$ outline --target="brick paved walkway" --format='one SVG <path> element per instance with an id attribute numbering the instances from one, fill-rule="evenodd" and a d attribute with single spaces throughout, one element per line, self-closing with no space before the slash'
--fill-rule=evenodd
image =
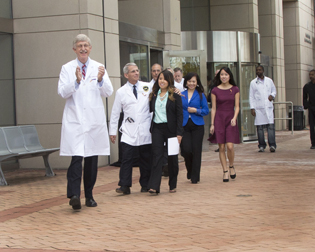
<path id="1" fill-rule="evenodd" d="M 66 188 L 66 170 L 56 170 L 57 176 L 52 178 L 43 177 L 43 170 L 22 170 L 5 173 L 10 186 L 0 188 L 0 251 L 7 252 L 94 251 L 92 252 L 109 251 L 142 252 L 147 251 L 240 251 L 315 251 L 315 216 L 314 212 L 315 190 L 315 150 L 310 150 L 309 131 L 297 131 L 293 136 L 288 132 L 276 132 L 278 148 L 276 153 L 257 153 L 257 143 L 247 143 L 236 146 L 236 180 L 226 183 L 222 183 L 222 172 L 215 145 L 209 146 L 210 151 L 203 153 L 201 181 L 198 185 L 187 182 L 184 162 L 180 162 L 180 172 L 178 182 L 177 193 L 173 194 L 168 193 L 167 179 L 162 179 L 161 194 L 153 196 L 140 192 L 138 168 L 134 168 L 132 194 L 120 197 L 114 190 L 117 186 L 119 169 L 115 167 L 100 167 L 94 195 L 99 207 L 91 208 L 84 207 L 79 211 L 73 211 L 65 198 Z"/>

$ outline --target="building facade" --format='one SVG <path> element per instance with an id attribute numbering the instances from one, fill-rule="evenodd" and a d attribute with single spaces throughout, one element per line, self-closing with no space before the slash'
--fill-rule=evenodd
<path id="1" fill-rule="evenodd" d="M 42 144 L 46 148 L 59 146 L 62 115 L 65 102 L 57 93 L 58 76 L 62 65 L 76 57 L 71 48 L 73 39 L 78 33 L 86 33 L 92 40 L 91 58 L 104 63 L 116 91 L 125 81 L 122 74 L 122 66 L 131 61 L 137 63 L 141 72 L 141 79 L 150 81 L 150 65 L 157 62 L 166 66 L 181 66 L 188 70 L 195 69 L 202 76 L 204 85 L 207 81 L 206 77 L 212 78 L 216 68 L 227 65 L 234 69 L 241 89 L 243 110 L 240 116 L 242 136 L 248 137 L 255 132 L 251 119 L 248 115 L 248 95 L 249 80 L 255 77 L 255 66 L 259 63 L 265 64 L 269 76 L 273 78 L 278 92 L 276 102 L 291 101 L 296 105 L 302 105 L 302 88 L 308 81 L 308 71 L 314 68 L 314 0 L 120 0 L 0 0 L 0 47 L 2 59 L 0 65 L 0 126 L 35 124 Z M 57 153 L 50 156 L 52 168 L 67 168 L 71 159 L 67 157 L 60 157 Z M 105 165 L 118 159 L 118 145 L 111 145 L 111 157 L 100 157 L 99 164 Z M 19 161 L 22 168 L 41 167 L 42 163 L 33 158 Z M 114 95 L 104 101 L 109 122 Z M 284 104 L 276 107 L 276 113 L 280 116 L 287 116 Z M 286 128 L 286 122 L 278 122 L 277 129 Z M 244 55 L 247 50 L 252 54 L 248 58 Z M 229 56 L 223 57 L 226 51 L 230 51 Z"/>

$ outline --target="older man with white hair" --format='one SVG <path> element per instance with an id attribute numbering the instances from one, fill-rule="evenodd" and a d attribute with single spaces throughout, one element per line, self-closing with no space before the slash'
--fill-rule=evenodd
<path id="1" fill-rule="evenodd" d="M 96 207 L 97 205 L 93 197 L 92 191 L 96 181 L 97 171 L 98 155 L 110 155 L 109 140 L 106 119 L 102 97 L 109 97 L 113 92 L 113 88 L 108 75 L 103 65 L 89 58 L 92 47 L 90 38 L 84 34 L 78 34 L 74 40 L 73 45 L 73 50 L 76 54 L 77 58 L 63 65 L 60 73 L 58 87 L 58 94 L 67 101 L 66 102 L 63 114 L 61 135 L 60 152 L 60 156 L 72 156 L 71 162 L 67 174 L 67 196 L 70 200 L 69 204 L 75 209 L 81 209 L 80 193 L 80 189 L 82 174 L 82 161 L 84 158 L 84 177 L 85 203 L 87 207 Z"/>
<path id="2" fill-rule="evenodd" d="M 183 72 L 181 68 L 177 67 L 175 68 L 174 69 L 174 86 L 182 92 L 186 90 L 186 88 L 184 88 L 184 83 Z"/>
<path id="3" fill-rule="evenodd" d="M 122 161 L 120 168 L 118 188 L 117 187 L 116 192 L 125 195 L 130 194 L 130 188 L 132 185 L 132 174 L 133 162 L 136 152 L 139 152 L 139 161 L 140 177 L 139 181 L 141 186 L 141 192 L 147 192 L 148 188 L 147 187 L 151 169 L 151 143 L 152 143 L 150 130 L 151 122 L 151 117 L 149 107 L 149 95 L 151 92 L 151 85 L 145 82 L 139 81 L 139 67 L 134 63 L 129 63 L 124 66 L 123 71 L 125 78 L 129 81 L 117 90 L 114 103 L 112 109 L 109 131 L 111 142 L 115 144 L 118 127 L 118 120 L 122 109 L 124 113 L 124 117 L 121 126 L 118 130 L 122 133 L 121 140 Z"/>

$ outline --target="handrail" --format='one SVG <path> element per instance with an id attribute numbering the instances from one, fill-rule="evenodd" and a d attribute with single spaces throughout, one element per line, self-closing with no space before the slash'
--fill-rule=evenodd
<path id="1" fill-rule="evenodd" d="M 291 117 L 283 118 L 274 118 L 274 120 L 290 120 L 292 121 L 291 126 L 292 126 L 291 128 L 292 130 L 290 131 L 292 131 L 291 133 L 293 136 L 294 132 L 294 119 L 293 121 L 294 117 L 293 106 L 293 102 L 289 101 L 285 102 L 273 102 L 273 104 L 291 104 L 291 108 L 292 114 L 291 112 L 292 117 L 290 118 Z"/>

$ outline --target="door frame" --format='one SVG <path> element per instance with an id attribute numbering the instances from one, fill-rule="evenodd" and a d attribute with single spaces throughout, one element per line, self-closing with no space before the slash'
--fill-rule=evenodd
<path id="1" fill-rule="evenodd" d="M 163 51 L 163 65 L 164 69 L 168 67 L 170 67 L 170 58 L 173 57 L 199 57 L 200 69 L 200 73 L 199 75 L 200 79 L 205 91 L 205 95 L 206 97 L 208 93 L 207 76 L 207 62 L 206 55 L 205 51 L 201 50 L 188 50 L 184 51 L 178 50 L 170 50 L 168 51 Z M 203 140 L 203 151 L 209 151 L 209 144 L 207 140 L 209 136 L 210 119 L 209 115 L 204 117 L 205 124 L 204 126 L 205 132 Z"/>

